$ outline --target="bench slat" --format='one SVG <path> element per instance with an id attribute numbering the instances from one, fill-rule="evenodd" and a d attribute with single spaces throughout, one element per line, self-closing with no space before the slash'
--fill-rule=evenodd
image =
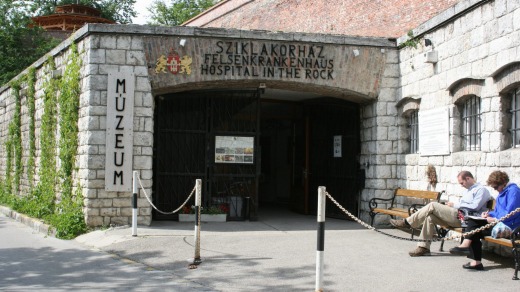
<path id="1" fill-rule="evenodd" d="M 506 238 L 498 238 L 496 239 L 490 236 L 485 236 L 484 239 L 486 241 L 504 246 L 510 247 L 512 248 L 513 247 L 510 239 Z M 442 228 L 447 229 L 458 233 L 462 233 L 462 228 L 454 228 L 448 227 L 444 227 Z"/>
<path id="2" fill-rule="evenodd" d="M 496 239 L 490 236 L 486 236 L 485 238 L 484 236 L 484 240 L 490 242 L 505 246 L 510 247 L 512 247 L 512 243 L 510 239 L 502 238 L 498 238 Z"/>
<path id="3" fill-rule="evenodd" d="M 370 210 L 369 214 L 371 217 L 371 225 L 373 225 L 375 216 L 379 214 L 389 215 L 395 217 L 406 218 L 410 215 L 408 208 L 403 208 L 403 203 L 395 201 L 397 197 L 406 197 L 420 199 L 425 199 L 439 201 L 440 197 L 443 192 L 428 191 L 418 190 L 413 190 L 397 188 L 393 193 L 393 198 L 382 198 L 374 197 L 368 202 Z M 378 209 L 378 204 L 383 202 L 391 202 L 390 207 L 386 208 L 381 208 L 381 204 Z M 409 207 L 418 208 L 419 204 L 413 204 Z M 396 208 L 395 205 L 398 205 L 402 208 Z M 412 237 L 413 239 L 413 232 Z"/>
<path id="4" fill-rule="evenodd" d="M 406 218 L 409 216 L 408 211 L 409 210 L 399 208 L 383 209 L 379 208 L 375 208 L 372 212 L 379 213 Z"/>
<path id="5" fill-rule="evenodd" d="M 458 227 L 444 226 L 440 226 L 444 229 L 452 231 L 459 233 L 461 233 L 462 235 L 463 231 L 462 228 Z"/>
<path id="6" fill-rule="evenodd" d="M 396 192 L 396 196 L 402 196 L 419 198 L 426 199 L 438 200 L 439 196 L 440 196 L 440 192 L 428 191 L 417 190 L 403 189 L 397 189 Z"/>

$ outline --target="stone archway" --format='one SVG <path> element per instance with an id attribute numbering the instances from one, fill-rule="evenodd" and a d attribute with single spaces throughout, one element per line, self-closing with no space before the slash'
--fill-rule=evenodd
<path id="1" fill-rule="evenodd" d="M 232 92 L 236 90 L 259 90 L 263 99 L 282 100 L 295 105 L 308 98 L 328 97 L 351 102 L 354 110 L 351 114 L 346 115 L 354 118 L 356 127 L 352 127 L 352 121 L 346 123 L 340 119 L 336 123 L 343 123 L 354 132 L 336 133 L 336 137 L 357 137 L 351 146 L 356 145 L 354 153 L 349 152 L 349 161 L 354 161 L 353 168 L 347 171 L 351 180 L 350 184 L 357 190 L 356 157 L 359 153 L 359 108 L 356 104 L 375 101 L 378 94 L 381 75 L 385 68 L 387 59 L 386 52 L 382 47 L 390 44 L 385 40 L 372 41 L 371 46 L 363 45 L 345 45 L 343 38 L 325 41 L 318 36 L 314 39 L 308 37 L 295 42 L 294 34 L 280 34 L 274 38 L 268 33 L 245 37 L 232 31 L 219 30 L 218 36 L 211 35 L 216 30 L 208 29 L 177 28 L 174 35 L 167 36 L 149 35 L 143 37 L 148 70 L 154 96 L 179 96 L 185 93 L 216 90 Z M 293 184 L 280 188 L 291 192 L 291 199 L 299 197 L 298 202 L 291 202 L 292 208 L 308 214 L 312 203 L 303 194 L 304 190 L 308 194 L 308 187 L 297 191 Z M 253 201 L 257 204 L 253 208 L 257 208 L 262 198 L 261 193 L 273 190 L 262 190 L 260 178 L 265 178 L 266 160 L 259 161 L 258 173 L 255 177 Z M 325 118 L 332 108 L 327 111 L 318 99 L 309 109 L 322 109 L 313 117 L 313 124 L 304 126 L 298 137 L 304 137 L 309 129 L 320 125 L 320 115 Z M 286 118 L 283 122 L 297 128 L 305 124 L 305 117 L 296 118 Z M 257 143 L 262 143 L 263 155 L 258 151 L 258 156 L 266 156 L 269 142 L 264 134 Z M 299 171 L 292 169 L 282 177 L 287 180 L 294 179 Z M 357 203 L 353 203 L 350 209 L 357 214 Z M 294 133 L 283 137 L 283 139 L 295 139 Z M 324 145 L 331 141 L 319 143 L 325 148 L 318 150 L 328 152 Z M 205 177 L 210 182 L 213 178 L 207 177 L 208 171 L 203 171 Z M 307 137 L 312 141 L 317 135 Z M 293 169 L 296 162 L 291 160 Z M 279 171 L 285 166 L 277 166 Z M 346 202 L 355 200 L 346 198 Z M 187 35 L 185 31 L 194 32 Z M 300 159 L 308 159 L 305 155 Z M 213 192 L 208 186 L 207 191 Z M 331 132 L 326 135 L 335 135 Z"/>

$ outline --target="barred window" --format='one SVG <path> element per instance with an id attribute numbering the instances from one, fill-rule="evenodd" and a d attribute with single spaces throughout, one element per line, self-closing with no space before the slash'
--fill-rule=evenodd
<path id="1" fill-rule="evenodd" d="M 481 148 L 481 113 L 480 98 L 474 95 L 466 99 L 463 104 L 462 125 L 463 129 L 462 134 L 464 150 L 469 151 L 479 151 Z"/>
<path id="2" fill-rule="evenodd" d="M 520 146 L 520 87 L 515 89 L 514 89 L 511 94 L 511 107 L 510 111 L 512 115 L 512 123 L 510 131 L 511 132 L 512 140 L 512 146 L 513 148 L 518 147 Z"/>
<path id="3" fill-rule="evenodd" d="M 418 116 L 418 110 L 415 110 L 410 113 L 408 120 L 409 135 L 410 149 L 410 153 L 417 153 L 418 151 L 419 135 L 418 129 L 419 131 Z"/>

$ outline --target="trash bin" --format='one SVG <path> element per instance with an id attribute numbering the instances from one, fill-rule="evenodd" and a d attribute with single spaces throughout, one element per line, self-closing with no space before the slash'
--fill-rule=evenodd
<path id="1" fill-rule="evenodd" d="M 232 196 L 230 196 L 229 199 L 229 205 L 230 209 L 229 214 L 230 217 L 242 217 L 242 211 L 243 201 L 242 197 Z"/>

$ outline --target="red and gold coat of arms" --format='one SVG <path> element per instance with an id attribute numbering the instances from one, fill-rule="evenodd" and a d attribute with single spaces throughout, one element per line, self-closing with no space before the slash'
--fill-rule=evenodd
<path id="1" fill-rule="evenodd" d="M 167 71 L 173 74 L 184 74 L 191 75 L 191 70 L 192 58 L 186 55 L 182 57 L 172 48 L 169 53 L 167 57 L 162 55 L 157 59 L 155 71 L 157 73 L 167 73 Z"/>

